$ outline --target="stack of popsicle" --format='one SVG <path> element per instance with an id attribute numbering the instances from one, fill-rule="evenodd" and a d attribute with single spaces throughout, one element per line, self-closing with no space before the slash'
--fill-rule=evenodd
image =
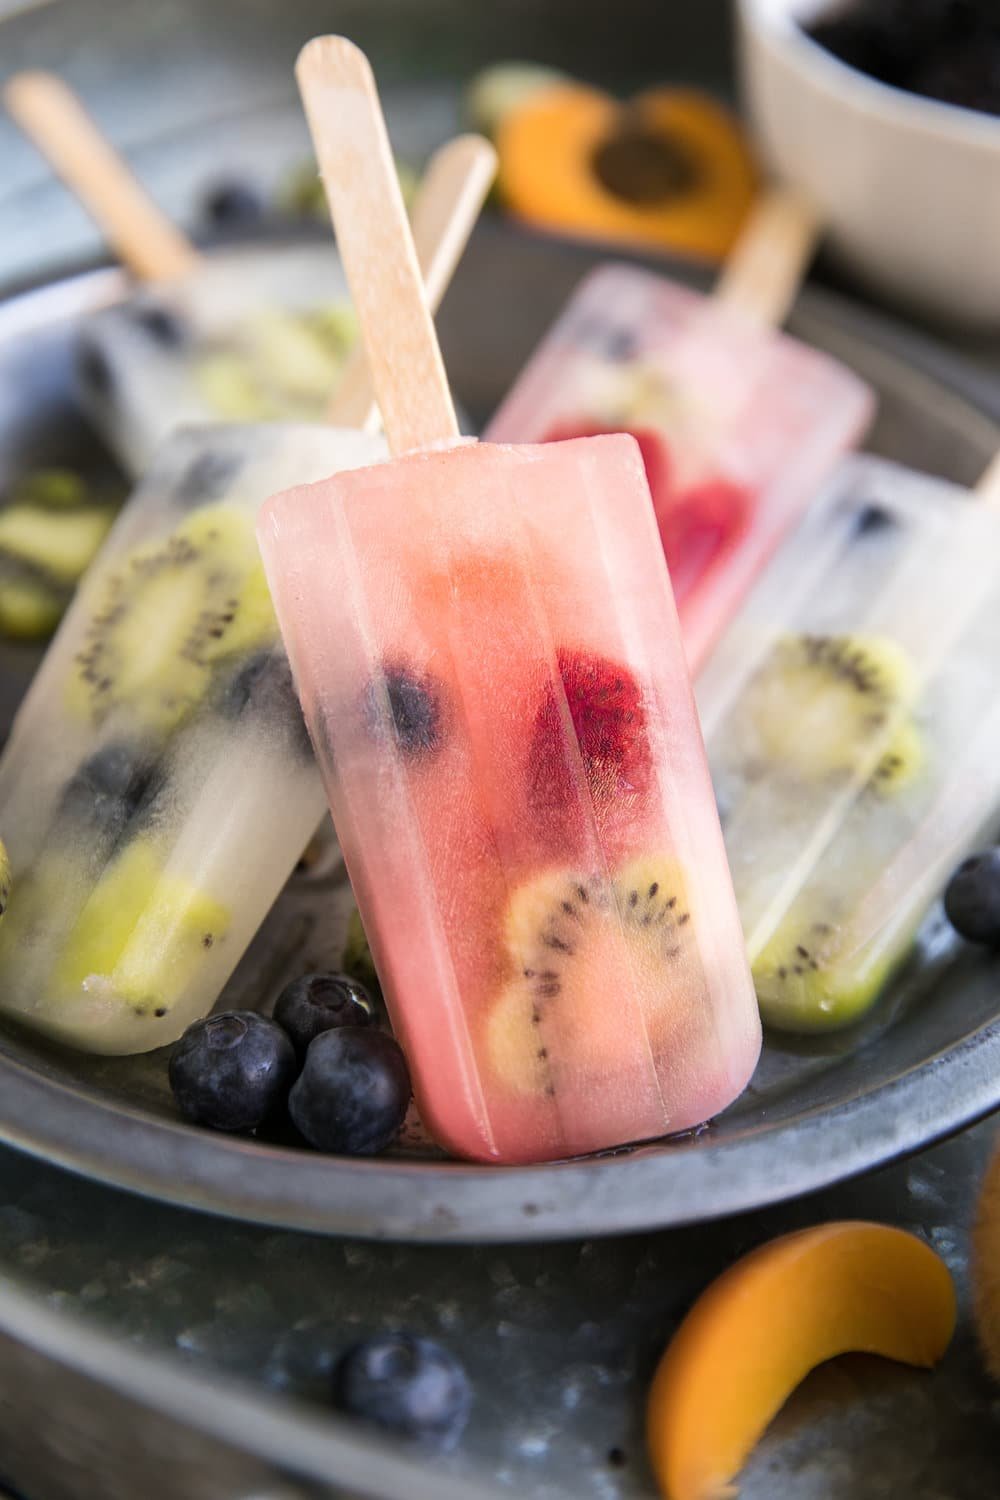
<path id="1" fill-rule="evenodd" d="M 348 41 L 320 37 L 302 52 L 299 77 L 363 342 L 342 368 L 331 425 L 189 428 L 159 452 L 50 650 L 0 761 L 0 818 L 19 883 L 0 941 L 0 1007 L 64 1040 L 98 1052 L 156 1047 L 211 1007 L 320 818 L 324 786 L 422 1113 L 439 1140 L 462 1156 L 513 1163 L 602 1149 L 697 1125 L 726 1106 L 749 1080 L 761 1037 L 740 917 L 765 1019 L 793 1030 L 845 1025 L 866 1011 L 901 961 L 929 901 L 1000 800 L 1000 715 L 995 688 L 1000 605 L 1000 519 L 938 483 L 876 462 L 854 462 L 784 543 L 822 474 L 862 428 L 871 396 L 847 371 L 773 333 L 811 239 L 809 216 L 787 199 L 773 200 L 714 298 L 704 301 L 636 271 L 607 270 L 586 287 L 492 425 L 491 435 L 545 439 L 528 447 L 460 439 L 431 319 L 489 180 L 489 148 L 459 141 L 432 167 L 409 229 L 369 66 Z M 100 412 L 121 452 L 136 459 L 189 408 L 192 346 L 149 328 L 146 299 L 85 335 L 105 372 Z M 153 218 L 159 314 L 215 297 L 173 229 Z M 110 225 L 122 221 L 120 164 L 97 153 L 119 204 L 108 212 L 80 155 L 90 138 L 77 121 L 71 179 Z M 38 124 L 65 95 L 21 81 L 18 112 L 58 158 L 59 129 Z M 316 413 L 318 385 L 290 343 L 295 377 L 283 394 L 300 417 Z M 729 871 L 685 658 L 694 666 L 733 876 Z M 761 250 L 777 227 L 789 253 L 779 276 Z M 394 461 L 371 429 L 373 385 Z M 137 362 L 148 334 L 159 344 L 154 367 Z M 243 314 L 222 319 L 245 353 Z M 682 605 L 679 626 L 663 549 Z"/>

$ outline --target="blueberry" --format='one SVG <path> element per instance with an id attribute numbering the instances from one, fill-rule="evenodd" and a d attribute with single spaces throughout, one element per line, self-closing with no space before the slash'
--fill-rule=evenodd
<path id="1" fill-rule="evenodd" d="M 260 193 L 249 183 L 235 178 L 217 183 L 205 193 L 202 204 L 202 211 L 206 220 L 215 228 L 240 227 L 257 223 L 263 215 L 264 207 Z"/>
<path id="2" fill-rule="evenodd" d="M 90 339 L 80 339 L 77 356 L 77 368 L 81 381 L 100 396 L 107 397 L 113 392 L 115 384 L 114 376 L 110 365 L 102 349 Z"/>
<path id="3" fill-rule="evenodd" d="M 302 1071 L 290 1094 L 289 1109 L 293 1123 L 310 1144 L 321 1151 L 353 1155 L 372 1155 L 383 1149 L 396 1137 L 407 1111 L 411 1092 L 409 1073 L 401 1048 L 390 1036 L 374 1029 L 354 1026 L 324 1031 L 309 1045 Z"/>
<path id="4" fill-rule="evenodd" d="M 175 1048 L 169 1063 L 169 1081 L 178 1107 L 188 1119 L 221 1131 L 251 1131 L 277 1112 L 286 1098 L 296 1073 L 295 1051 L 287 1035 L 275 1022 L 250 1011 L 232 1011 L 210 1016 L 189 1026 Z"/>
<path id="5" fill-rule="evenodd" d="M 393 736 L 405 754 L 416 755 L 436 749 L 440 741 L 441 729 L 441 712 L 440 697 L 432 678 L 418 675 L 406 667 L 386 666 L 381 681 L 370 683 L 366 691 L 365 715 L 369 725 L 376 733 L 381 727 L 384 712 L 382 689 L 387 698 Z"/>
<path id="6" fill-rule="evenodd" d="M 881 531 L 896 524 L 896 519 L 890 510 L 874 502 L 869 502 L 860 508 L 857 514 L 855 525 L 856 532 L 860 535 L 865 535 Z"/>
<path id="7" fill-rule="evenodd" d="M 472 1391 L 466 1372 L 454 1356 L 435 1342 L 403 1332 L 391 1332 L 357 1344 L 344 1354 L 334 1370 L 334 1401 L 341 1410 L 387 1430 L 445 1448 L 453 1446 L 466 1426 L 472 1402 Z"/>
<path id="8" fill-rule="evenodd" d="M 243 463 L 243 456 L 220 449 L 211 448 L 200 453 L 183 471 L 174 489 L 174 497 L 180 505 L 199 505 L 222 497 L 232 483 Z"/>
<path id="9" fill-rule="evenodd" d="M 954 872 L 945 891 L 944 904 L 947 917 L 958 933 L 969 941 L 993 946 L 1000 945 L 1000 849 L 996 848 L 970 857 Z"/>
<path id="10" fill-rule="evenodd" d="M 116 840 L 131 819 L 150 801 L 156 790 L 155 768 L 132 747 L 125 743 L 112 743 L 99 750 L 80 765 L 66 786 L 60 802 L 60 812 L 77 820 L 91 823 Z"/>
<path id="11" fill-rule="evenodd" d="M 182 347 L 186 340 L 185 325 L 179 316 L 168 308 L 155 304 L 144 305 L 132 309 L 132 315 L 137 323 L 159 344 L 170 349 Z"/>
<path id="12" fill-rule="evenodd" d="M 287 658 L 282 655 L 264 651 L 252 656 L 236 674 L 225 681 L 218 696 L 217 707 L 226 717 L 239 718 L 246 710 L 266 718 L 276 727 L 288 729 L 298 754 L 311 763 L 313 759 L 312 747 Z"/>
<path id="13" fill-rule="evenodd" d="M 288 1034 L 300 1057 L 304 1056 L 314 1038 L 326 1031 L 343 1027 L 366 1027 L 374 1023 L 374 1007 L 365 987 L 345 974 L 317 973 L 295 980 L 284 989 L 274 1006 L 274 1019 Z"/>

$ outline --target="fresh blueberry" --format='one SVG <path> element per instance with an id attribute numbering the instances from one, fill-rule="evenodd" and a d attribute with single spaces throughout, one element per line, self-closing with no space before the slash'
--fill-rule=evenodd
<path id="1" fill-rule="evenodd" d="M 887 529 L 895 524 L 895 518 L 890 510 L 874 502 L 866 503 L 858 512 L 855 524 L 856 532 L 860 535 L 867 535 Z"/>
<path id="2" fill-rule="evenodd" d="M 90 339 L 85 338 L 80 340 L 77 356 L 77 368 L 81 381 L 99 396 L 106 397 L 113 392 L 115 384 L 114 376 L 110 365 L 102 349 Z"/>
<path id="3" fill-rule="evenodd" d="M 284 989 L 274 1007 L 273 1018 L 289 1035 L 299 1056 L 303 1057 L 314 1038 L 324 1032 L 343 1027 L 366 1027 L 373 1024 L 375 1015 L 371 999 L 363 985 L 345 974 L 317 973 L 295 980 Z"/>
<path id="4" fill-rule="evenodd" d="M 418 675 L 406 667 L 387 666 L 380 681 L 370 683 L 366 691 L 365 715 L 369 726 L 377 733 L 381 728 L 384 714 L 383 689 L 387 700 L 392 732 L 403 753 L 415 755 L 435 750 L 441 740 L 441 704 L 436 686 L 430 677 Z"/>
<path id="5" fill-rule="evenodd" d="M 290 1094 L 289 1109 L 293 1123 L 310 1144 L 321 1151 L 352 1155 L 373 1155 L 388 1145 L 396 1137 L 407 1111 L 411 1094 L 410 1078 L 403 1052 L 393 1038 L 375 1029 L 354 1026 L 324 1031 L 309 1045 L 302 1071 Z"/>
<path id="6" fill-rule="evenodd" d="M 310 763 L 313 759 L 312 747 L 287 658 L 280 654 L 265 651 L 252 656 L 236 674 L 226 680 L 221 689 L 218 700 L 219 711 L 229 718 L 239 718 L 246 710 L 266 718 L 277 728 L 287 728 L 293 739 L 296 752 Z"/>
<path id="7" fill-rule="evenodd" d="M 359 1343 L 345 1353 L 334 1370 L 334 1401 L 341 1410 L 389 1431 L 444 1448 L 453 1447 L 468 1421 L 472 1400 L 471 1385 L 462 1366 L 453 1355 L 433 1341 L 402 1332 L 393 1332 Z"/>
<path id="8" fill-rule="evenodd" d="M 250 1131 L 261 1125 L 280 1108 L 287 1096 L 296 1072 L 295 1051 L 289 1038 L 275 1022 L 250 1011 L 232 1011 L 210 1016 L 189 1026 L 175 1048 L 169 1063 L 169 1079 L 176 1103 L 185 1116 L 195 1122 L 223 1131 Z"/>
<path id="9" fill-rule="evenodd" d="M 181 347 L 187 339 L 184 323 L 173 310 L 157 304 L 149 304 L 144 306 L 138 306 L 131 311 L 135 320 L 158 344 L 171 349 Z"/>
<path id="10" fill-rule="evenodd" d="M 970 857 L 954 872 L 945 891 L 944 904 L 947 917 L 958 933 L 969 941 L 992 946 L 1000 945 L 1000 849 L 996 848 Z"/>
<path id="11" fill-rule="evenodd" d="M 242 455 L 226 450 L 224 446 L 202 451 L 183 471 L 174 489 L 174 497 L 180 505 L 200 505 L 223 496 L 227 488 L 231 485 L 243 462 Z"/>
<path id="12" fill-rule="evenodd" d="M 60 802 L 60 812 L 77 820 L 91 823 L 116 840 L 131 819 L 152 799 L 156 780 L 154 767 L 133 747 L 125 743 L 112 743 L 99 750 L 80 765 L 66 786 Z"/>
<path id="13" fill-rule="evenodd" d="M 260 193 L 247 182 L 237 179 L 229 179 L 215 184 L 204 195 L 202 206 L 203 214 L 208 223 L 217 228 L 242 227 L 257 223 L 263 215 L 264 206 Z"/>

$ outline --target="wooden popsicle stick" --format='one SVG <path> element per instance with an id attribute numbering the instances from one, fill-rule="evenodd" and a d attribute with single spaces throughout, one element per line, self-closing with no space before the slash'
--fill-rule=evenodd
<path id="1" fill-rule="evenodd" d="M 793 189 L 777 187 L 766 191 L 755 207 L 716 284 L 713 298 L 763 327 L 777 327 L 783 322 L 794 301 L 820 236 L 820 221 L 815 209 L 805 196 Z"/>
<path id="2" fill-rule="evenodd" d="M 459 435 L 457 422 L 372 72 L 363 52 L 343 37 L 316 37 L 302 49 L 295 69 L 354 305 L 390 450 L 396 454 L 453 440 Z"/>
<path id="3" fill-rule="evenodd" d="M 443 145 L 431 158 L 419 185 L 409 218 L 430 312 L 435 313 L 456 269 L 494 177 L 497 163 L 496 152 L 485 138 L 472 134 L 459 137 Z M 335 426 L 368 428 L 378 421 L 367 357 L 362 343 L 358 343 L 346 362 L 337 390 L 328 408 L 328 419 Z"/>
<path id="4" fill-rule="evenodd" d="M 189 273 L 198 267 L 200 257 L 184 236 L 145 191 L 116 150 L 104 138 L 71 90 L 55 75 L 41 71 L 16 73 L 4 86 L 3 97 L 7 110 L 100 227 L 126 266 L 141 280 L 173 280 Z"/>

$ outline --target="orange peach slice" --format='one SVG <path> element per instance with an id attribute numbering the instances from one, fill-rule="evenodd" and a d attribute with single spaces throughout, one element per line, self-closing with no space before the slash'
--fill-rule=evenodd
<path id="1" fill-rule="evenodd" d="M 865 1222 L 841 1222 L 805 1230 L 781 1238 L 749 1254 L 714 1282 L 694 1305 L 669 1346 L 654 1377 L 648 1404 L 648 1441 L 654 1469 L 666 1500 L 720 1500 L 735 1493 L 732 1481 L 777 1411 L 811 1368 L 849 1350 L 874 1353 L 914 1365 L 931 1367 L 943 1354 L 952 1336 L 957 1311 L 950 1273 L 938 1256 L 917 1237 L 896 1228 Z"/>

